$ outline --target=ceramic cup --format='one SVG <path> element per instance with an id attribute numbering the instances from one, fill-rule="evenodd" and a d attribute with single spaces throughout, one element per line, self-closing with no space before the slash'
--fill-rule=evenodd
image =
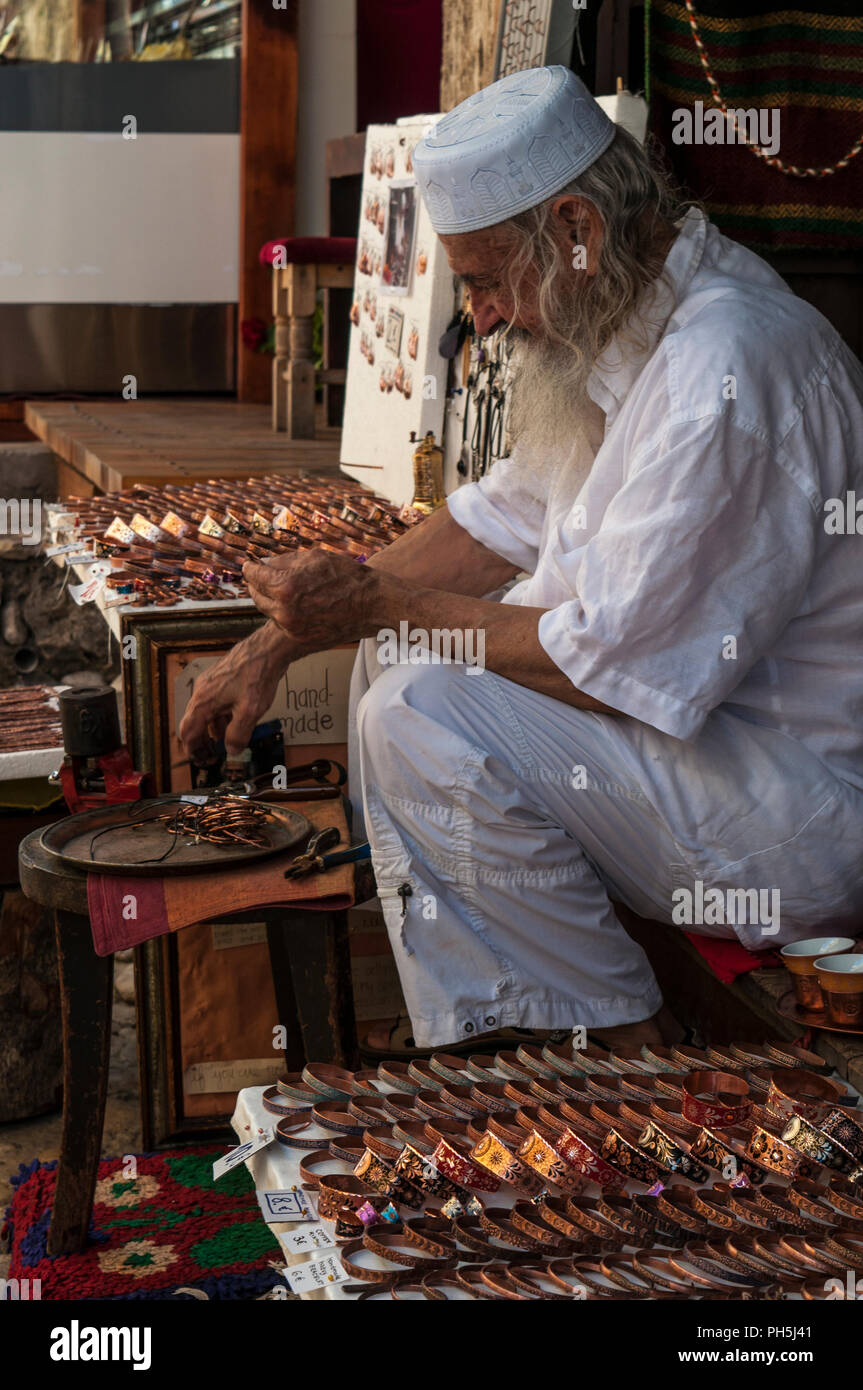
<path id="1" fill-rule="evenodd" d="M 863 1028 L 863 953 L 848 953 L 818 957 L 814 963 L 820 986 L 824 994 L 828 1016 L 832 1022 L 841 1027 Z"/>
<path id="2" fill-rule="evenodd" d="M 791 974 L 794 991 L 799 1006 L 806 1011 L 820 1011 L 825 1009 L 825 1001 L 815 968 L 815 961 L 820 958 L 853 952 L 856 944 L 853 939 L 833 936 L 807 939 L 784 946 L 780 953 L 784 964 Z"/>

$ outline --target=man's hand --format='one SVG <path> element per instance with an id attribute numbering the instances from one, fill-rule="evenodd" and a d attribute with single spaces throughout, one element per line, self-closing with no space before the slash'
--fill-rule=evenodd
<path id="1" fill-rule="evenodd" d="M 349 557 L 322 550 L 304 550 L 279 557 L 267 563 L 247 562 L 242 570 L 252 598 L 259 609 L 270 617 L 297 646 L 313 651 L 361 638 L 369 634 L 373 603 L 382 579 L 371 569 Z"/>
<path id="2" fill-rule="evenodd" d="M 274 700 L 278 682 L 292 660 L 304 654 L 272 623 L 267 623 L 227 653 L 198 679 L 180 726 L 179 735 L 190 757 L 204 748 L 209 738 L 216 740 L 223 738 L 228 752 L 235 754 L 247 747 L 253 730 Z"/>

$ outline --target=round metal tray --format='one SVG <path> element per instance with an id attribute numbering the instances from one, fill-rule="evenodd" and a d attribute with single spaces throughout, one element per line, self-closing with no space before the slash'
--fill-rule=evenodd
<path id="1" fill-rule="evenodd" d="M 820 1011 L 802 1009 L 797 1003 L 793 988 L 781 998 L 777 1006 L 780 1014 L 804 1026 L 850 1035 L 863 1035 L 863 1027 L 853 1027 L 837 1025 L 830 1020 L 826 1010 Z"/>
<path id="2" fill-rule="evenodd" d="M 111 805 L 78 813 L 47 827 L 42 833 L 41 843 L 46 852 L 68 865 L 84 871 L 108 874 L 163 877 L 169 875 L 241 866 L 298 847 L 310 835 L 312 827 L 309 821 L 296 811 L 272 802 L 265 803 L 271 818 L 264 830 L 270 843 L 262 849 L 245 845 L 221 846 L 177 837 L 176 846 L 167 858 L 159 859 L 171 847 L 172 831 L 158 817 L 183 802 L 180 793 L 143 801 Z"/>

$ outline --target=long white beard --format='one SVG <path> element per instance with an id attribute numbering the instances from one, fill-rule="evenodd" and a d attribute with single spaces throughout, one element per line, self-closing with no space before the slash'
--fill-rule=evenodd
<path id="1" fill-rule="evenodd" d="M 519 339 L 512 361 L 512 401 L 509 420 L 510 431 L 520 456 L 532 470 L 543 475 L 566 471 L 566 486 L 576 494 L 585 481 L 602 438 L 604 415 L 587 394 L 587 383 L 593 364 L 589 361 L 580 362 L 563 348 L 525 336 Z"/>

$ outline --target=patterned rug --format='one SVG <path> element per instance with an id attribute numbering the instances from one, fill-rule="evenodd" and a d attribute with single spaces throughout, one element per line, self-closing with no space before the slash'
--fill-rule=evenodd
<path id="1" fill-rule="evenodd" d="M 738 144 L 674 143 L 675 112 L 702 102 L 705 113 L 717 106 L 683 0 L 647 0 L 647 85 L 650 91 L 650 131 L 662 145 L 679 181 L 701 201 L 720 230 L 759 252 L 778 250 L 848 251 L 863 248 L 863 152 L 835 173 L 816 178 L 798 178 L 766 163 Z M 781 0 L 694 0 L 694 18 L 706 64 L 728 109 L 777 108 L 780 114 L 778 158 L 787 164 L 818 169 L 840 164 L 863 132 L 863 14 L 859 0 L 817 0 L 816 5 L 783 5 Z"/>
<path id="2" fill-rule="evenodd" d="M 262 1219 L 249 1174 L 243 1165 L 213 1183 L 212 1163 L 225 1150 L 194 1148 L 104 1160 L 100 1162 L 88 1248 L 75 1255 L 48 1256 L 46 1244 L 57 1169 L 57 1162 L 24 1164 L 13 1179 L 14 1197 L 6 1216 L 11 1243 L 10 1278 L 40 1280 L 42 1300 L 146 1300 L 190 1297 L 175 1291 L 193 1287 L 214 1300 L 254 1299 L 282 1281 L 269 1262 L 280 1257 L 276 1239 Z"/>

